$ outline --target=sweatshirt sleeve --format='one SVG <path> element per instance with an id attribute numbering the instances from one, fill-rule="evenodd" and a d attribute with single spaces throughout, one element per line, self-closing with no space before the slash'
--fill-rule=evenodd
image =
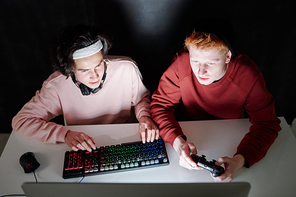
<path id="1" fill-rule="evenodd" d="M 157 90 L 153 93 L 152 97 L 152 101 L 150 107 L 150 113 L 153 119 L 157 125 L 160 131 L 160 135 L 163 139 L 165 141 L 169 143 L 173 146 L 174 139 L 180 136 L 184 136 L 181 128 L 178 122 L 175 117 L 174 112 L 175 107 L 179 104 L 181 97 L 180 87 L 179 85 L 178 66 L 179 60 L 177 54 L 173 60 L 171 65 L 163 74 L 160 80 Z"/>
<path id="2" fill-rule="evenodd" d="M 139 121 L 142 116 L 146 116 L 150 117 L 149 111 L 150 101 L 150 92 L 144 85 L 142 80 L 142 76 L 138 68 L 135 64 L 133 64 L 132 79 L 132 105 L 134 105 L 135 113 L 135 115 L 138 121 Z"/>
<path id="3" fill-rule="evenodd" d="M 278 133 L 281 129 L 280 125 L 280 121 L 277 117 L 275 111 L 274 103 L 274 99 L 272 95 L 268 91 L 265 86 L 265 83 L 262 74 L 260 74 L 254 84 L 251 90 L 247 96 L 246 101 L 244 106 L 247 112 L 250 116 L 250 123 L 252 124 L 248 133 L 244 137 L 237 148 L 237 154 L 243 155 L 248 162 L 245 167 L 251 167 L 255 163 L 262 159 L 266 154 L 268 150 L 278 136 Z"/>
<path id="4" fill-rule="evenodd" d="M 64 142 L 64 138 L 68 130 L 61 125 L 48 121 L 57 116 L 62 114 L 61 109 L 60 103 L 57 95 L 53 89 L 47 88 L 43 85 L 42 89 L 36 92 L 35 96 L 27 103 L 23 107 L 18 113 L 12 120 L 12 127 L 14 131 L 21 133 L 26 136 L 37 140 L 42 142 L 49 143 L 53 143 Z"/>

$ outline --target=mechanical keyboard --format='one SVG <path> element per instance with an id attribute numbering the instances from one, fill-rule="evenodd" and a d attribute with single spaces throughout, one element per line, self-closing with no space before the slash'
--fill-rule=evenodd
<path id="1" fill-rule="evenodd" d="M 69 151 L 65 152 L 63 175 L 64 179 L 94 175 L 106 174 L 107 173 L 120 172 L 130 170 L 141 169 L 166 165 L 170 163 L 167 154 L 165 145 L 163 139 L 159 139 L 144 144 L 140 141 L 108 146 L 103 146 L 94 150 L 91 152 L 79 150 L 80 151 Z"/>

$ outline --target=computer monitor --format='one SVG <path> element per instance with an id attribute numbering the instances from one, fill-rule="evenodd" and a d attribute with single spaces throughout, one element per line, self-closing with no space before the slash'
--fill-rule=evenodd
<path id="1" fill-rule="evenodd" d="M 55 182 L 49 183 L 39 183 L 27 182 L 22 184 L 22 189 L 28 197 L 92 197 L 94 196 L 99 197 L 137 197 L 180 197 L 184 196 L 197 197 L 211 197 L 215 196 L 224 197 L 247 197 L 251 187 L 249 183 L 245 182 L 216 183 L 63 183 L 65 182 L 59 183 Z"/>

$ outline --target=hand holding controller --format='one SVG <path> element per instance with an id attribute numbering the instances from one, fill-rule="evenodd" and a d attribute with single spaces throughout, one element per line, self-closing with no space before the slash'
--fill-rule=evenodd
<path id="1" fill-rule="evenodd" d="M 193 155 L 192 153 L 191 157 L 193 160 L 193 161 L 197 163 L 197 166 L 202 167 L 202 168 L 207 170 L 211 172 L 213 177 L 215 177 L 219 176 L 224 173 L 224 168 L 221 166 L 219 166 L 215 165 L 215 160 L 210 161 L 210 162 L 205 159 L 205 155 L 200 156 L 196 155 Z"/>

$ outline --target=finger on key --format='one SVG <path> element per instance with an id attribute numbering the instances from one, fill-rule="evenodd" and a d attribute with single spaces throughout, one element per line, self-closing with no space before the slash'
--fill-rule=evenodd
<path id="1" fill-rule="evenodd" d="M 83 141 L 81 144 L 81 145 L 84 149 L 85 150 L 89 151 L 87 152 L 92 152 L 92 148 L 90 147 L 86 141 Z"/>
<path id="2" fill-rule="evenodd" d="M 146 127 L 147 138 L 147 142 L 152 142 L 152 132 L 151 127 Z M 146 124 L 146 126 L 147 126 L 147 125 Z"/>
<path id="3" fill-rule="evenodd" d="M 86 136 L 84 137 L 87 139 L 84 140 L 91 149 L 95 150 L 96 148 L 95 142 L 94 141 L 92 137 Z"/>
<path id="4" fill-rule="evenodd" d="M 139 126 L 139 130 L 141 139 L 144 144 L 146 141 L 146 131 L 144 130 L 146 130 L 144 122 L 143 124 L 142 122 Z"/>

